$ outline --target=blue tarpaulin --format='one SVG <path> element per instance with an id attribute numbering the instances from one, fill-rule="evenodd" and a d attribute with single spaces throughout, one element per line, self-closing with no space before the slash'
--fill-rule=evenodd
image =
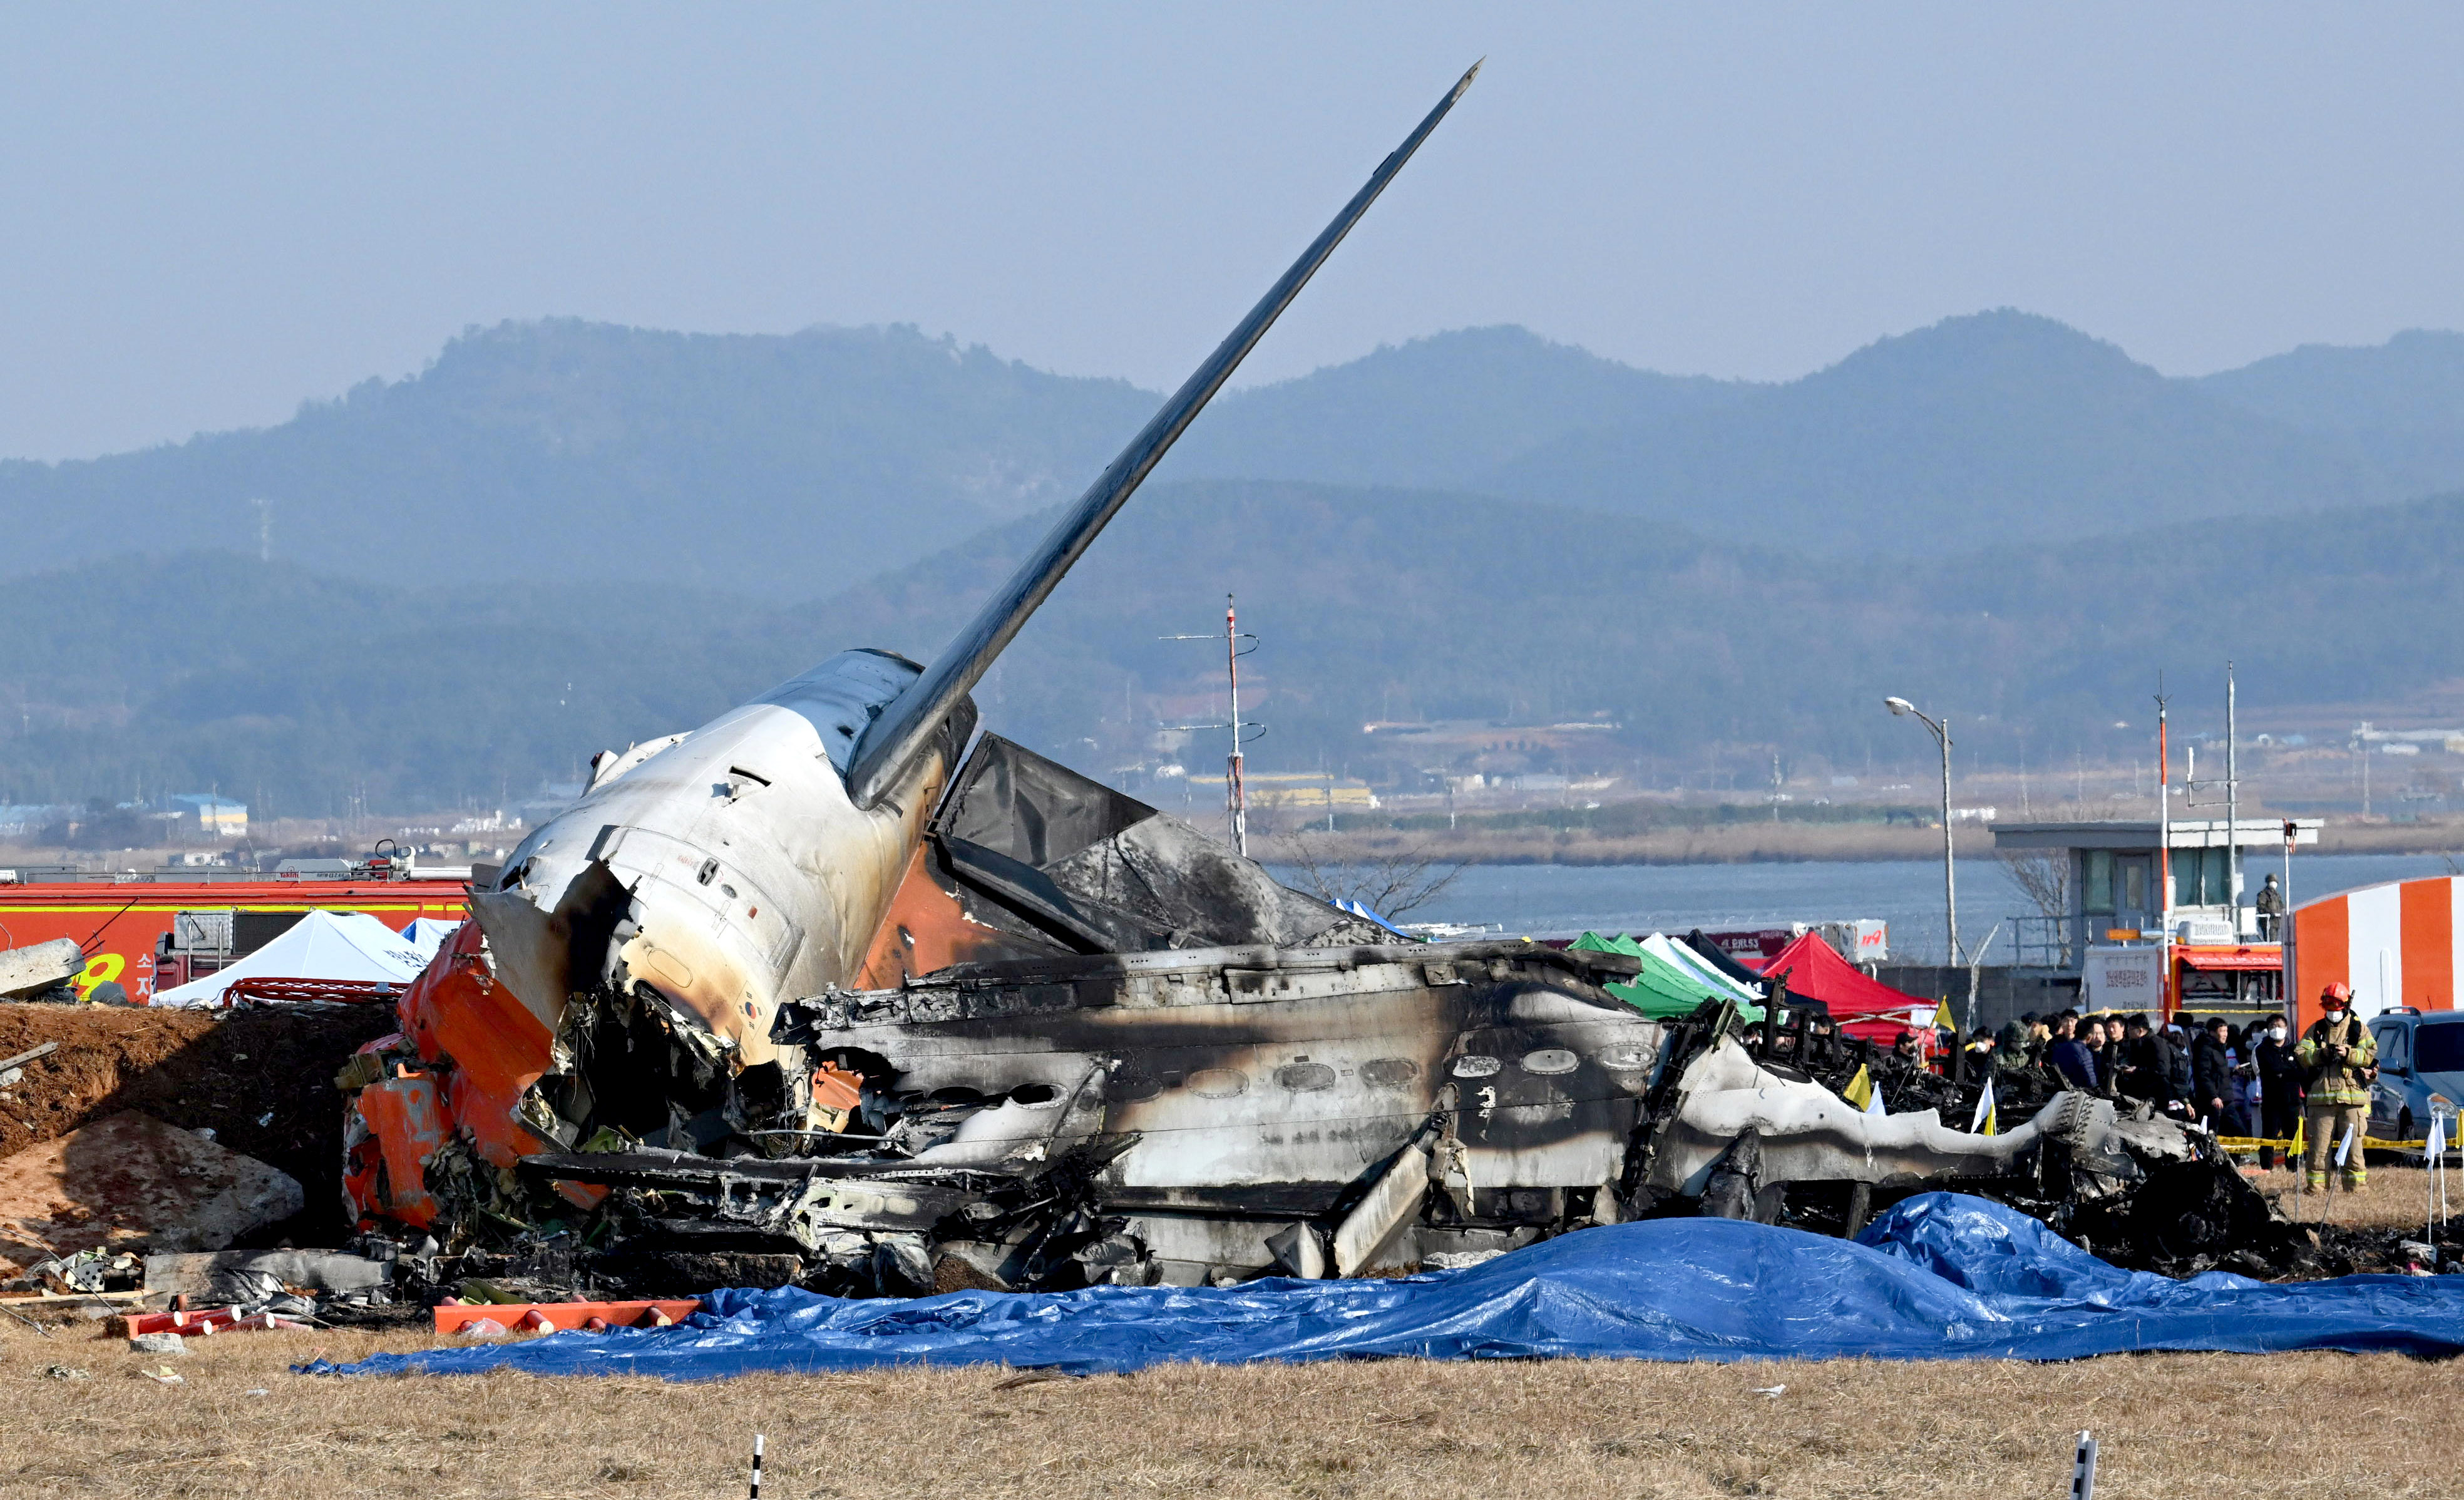
<path id="1" fill-rule="evenodd" d="M 502 1368 L 539 1374 L 637 1374 L 693 1380 L 749 1373 L 842 1371 L 905 1364 L 1001 1363 L 1079 1373 L 1126 1372 L 1167 1361 L 1250 1362 L 1398 1357 L 1447 1358 L 1573 1357 L 1718 1360 L 1834 1357 L 2064 1359 L 2128 1351 L 2392 1350 L 2439 1357 L 2464 1351 L 2464 1277 L 2362 1276 L 2277 1285 L 2216 1272 L 2185 1281 L 2119 1269 L 2064 1242 L 2039 1222 L 1987 1201 L 1938 1192 L 1907 1200 L 1876 1220 L 1855 1243 L 1726 1219 L 1664 1219 L 1571 1233 L 1467 1269 L 1386 1280 L 1263 1280 L 1224 1289 L 1116 1288 L 1043 1294 L 959 1292 L 909 1300 L 845 1300 L 794 1290 L 717 1291 L 701 1312 L 672 1329 L 576 1333 L 303 1367 L 318 1373 L 465 1373 Z"/>

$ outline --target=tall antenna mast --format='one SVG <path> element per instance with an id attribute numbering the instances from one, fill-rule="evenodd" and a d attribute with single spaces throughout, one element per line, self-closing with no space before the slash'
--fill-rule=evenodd
<path id="1" fill-rule="evenodd" d="M 2226 785 L 2229 832 L 2228 847 L 2228 899 L 2232 909 L 2235 942 L 2241 940 L 2240 898 L 2243 887 L 2237 814 L 2237 737 L 2235 678 L 2233 662 L 2229 659 L 2227 665 L 2227 763 Z"/>
<path id="2" fill-rule="evenodd" d="M 257 511 L 257 523 L 260 562 L 270 562 L 270 525 L 271 500 L 261 497 L 251 498 L 250 504 Z"/>
<path id="3" fill-rule="evenodd" d="M 1227 722 L 1172 725 L 1171 729 L 1184 731 L 1228 729 L 1231 739 L 1227 761 L 1226 814 L 1238 853 L 1247 857 L 1246 821 L 1243 745 L 1249 729 L 1263 730 L 1263 726 L 1242 720 L 1237 660 L 1257 648 L 1258 637 L 1238 630 L 1235 597 L 1227 592 L 1226 629 L 1221 634 L 1162 636 L 1162 640 L 1221 640 L 1225 642 L 1230 713 Z M 1252 643 L 1245 651 L 1238 644 L 1244 639 Z"/>
<path id="4" fill-rule="evenodd" d="M 2158 907 L 2160 918 L 2160 940 L 2169 936 L 2174 894 L 2170 870 L 2168 699 L 2163 691 L 2162 673 L 2156 697 L 2159 725 L 2159 869 L 2160 888 Z"/>
<path id="5" fill-rule="evenodd" d="M 1237 850 L 1243 857 L 1247 857 L 1245 793 L 1237 660 L 1239 656 L 1237 620 L 1234 596 L 1227 593 L 1226 627 L 1227 665 L 1230 715 L 1230 749 L 1227 762 L 1229 813 Z"/>

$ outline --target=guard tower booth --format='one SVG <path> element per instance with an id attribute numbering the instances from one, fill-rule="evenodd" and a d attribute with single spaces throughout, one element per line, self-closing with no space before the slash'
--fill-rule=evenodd
<path id="1" fill-rule="evenodd" d="M 2039 891 L 2058 897 L 2062 912 L 2013 917 L 2020 967 L 2079 977 L 2082 1011 L 2168 1012 L 2183 1009 L 2238 1017 L 2279 1011 L 2283 1004 L 2281 934 L 2262 932 L 2253 901 L 2266 871 L 2282 862 L 2289 847 L 2317 844 L 2321 823 L 2315 819 L 2182 819 L 2166 826 L 2155 820 L 2000 824 L 1993 827 L 1996 851 L 2041 855 Z M 2240 854 L 2240 889 L 2235 889 L 2234 852 Z M 2169 901 L 2162 873 L 2170 865 Z"/>

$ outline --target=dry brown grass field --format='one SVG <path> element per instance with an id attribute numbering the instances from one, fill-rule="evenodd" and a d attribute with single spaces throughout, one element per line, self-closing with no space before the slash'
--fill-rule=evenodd
<path id="1" fill-rule="evenodd" d="M 1129 1378 L 1043 1380 L 1002 1389 L 1002 1369 L 917 1370 L 671 1385 L 647 1379 L 424 1378 L 307 1379 L 286 1369 L 317 1353 L 339 1361 L 426 1345 L 421 1336 L 312 1333 L 203 1338 L 176 1360 L 136 1356 L 82 1320 L 38 1334 L 0 1321 L 0 1372 L 11 1408 L 0 1430 L 0 1495 L 232 1497 L 720 1496 L 740 1493 L 753 1433 L 768 1436 L 767 1497 L 1080 1496 L 1372 1496 L 1876 1497 L 2066 1494 L 2071 1435 L 2083 1426 L 2099 1435 L 2105 1499 L 2241 1495 L 2348 1500 L 2464 1494 L 2464 1430 L 2452 1369 L 2390 1355 L 2149 1355 L 2063 1364 L 1794 1362 L 1719 1365 L 1592 1361 L 1444 1364 L 1415 1361 L 1228 1368 L 1168 1366 Z M 2332 1200 L 2337 1223 L 2414 1224 L 2426 1183 L 2420 1169 L 2378 1167 L 2367 1193 Z M 184 1379 L 166 1387 L 139 1373 L 168 1366 Z M 87 1380 L 46 1377 L 54 1363 L 89 1372 Z M 2290 1189 L 2281 1170 L 2260 1185 Z"/>
<path id="2" fill-rule="evenodd" d="M 0 1376 L 10 1414 L 0 1424 L 0 1500 L 59 1494 L 264 1500 L 285 1497 L 692 1497 L 740 1495 L 753 1433 L 768 1437 L 765 1496 L 800 1500 L 950 1496 L 1362 1496 L 1874 1497 L 2065 1495 L 2072 1435 L 2083 1426 L 2099 1435 L 2104 1500 L 2236 1496 L 2356 1500 L 2464 1494 L 2464 1430 L 2453 1368 L 2388 1355 L 2151 1355 L 2037 1366 L 2006 1362 L 1668 1364 L 1590 1361 L 1159 1368 L 1130 1378 L 1049 1379 L 1001 1389 L 1002 1369 L 912 1370 L 672 1385 L 647 1379 L 423 1378 L 308 1379 L 286 1368 L 318 1353 L 339 1361 L 427 1345 L 420 1335 L 339 1333 L 240 1335 L 193 1341 L 186 1357 L 140 1357 L 80 1319 L 43 1335 L 0 1318 Z M 2410 1225 L 2425 1196 L 2423 1172 L 2380 1166 L 2366 1194 L 2334 1199 L 2339 1223 Z M 183 1381 L 166 1387 L 139 1373 L 168 1366 Z M 54 1364 L 87 1371 L 85 1380 L 48 1378 Z"/>
<path id="3" fill-rule="evenodd" d="M 2430 1175 L 2424 1168 L 2374 1164 L 2368 1169 L 2369 1183 L 2360 1194 L 2346 1193 L 2340 1182 L 2329 1197 L 2295 1192 L 2298 1174 L 2279 1163 L 2276 1170 L 2250 1177 L 2255 1186 L 2276 1198 L 2283 1214 L 2303 1223 L 2326 1222 L 2355 1227 L 2423 1229 L 2429 1205 Z M 2449 1202 L 2454 1217 L 2464 1217 L 2464 1172 L 2451 1168 L 2446 1174 Z"/>
<path id="4" fill-rule="evenodd" d="M 753 1433 L 767 1434 L 766 1497 L 1116 1496 L 1449 1496 L 1786 1497 L 2058 1496 L 2066 1493 L 2072 1433 L 2089 1427 L 2101 1444 L 2101 1497 L 2254 1496 L 2335 1500 L 2456 1495 L 2464 1444 L 2451 1369 L 2392 1356 L 2145 1356 L 2041 1367 L 2009 1363 L 1675 1365 L 1601 1361 L 1441 1364 L 1406 1361 L 1285 1367 L 1163 1367 L 1130 1378 L 1056 1379 L 1001 1390 L 1002 1370 L 968 1369 L 819 1377 L 764 1376 L 687 1387 L 643 1379 L 429 1378 L 337 1379 L 292 1377 L 283 1367 L 319 1348 L 341 1359 L 405 1342 L 363 1335 L 237 1335 L 198 1343 L 169 1388 L 139 1376 L 147 1360 L 77 1326 L 44 1340 L 12 1322 L 0 1331 L 0 1369 L 11 1408 L 0 1434 L 0 1496 L 405 1497 L 724 1496 L 741 1494 Z M 90 1371 L 87 1381 L 44 1378 L 55 1361 Z"/>

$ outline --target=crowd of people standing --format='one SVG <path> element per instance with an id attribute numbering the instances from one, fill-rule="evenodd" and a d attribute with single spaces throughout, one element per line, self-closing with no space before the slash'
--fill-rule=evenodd
<path id="1" fill-rule="evenodd" d="M 2226 1017 L 2177 1013 L 2159 1024 L 2142 1013 L 2024 1015 L 1993 1034 L 1980 1030 L 1966 1044 L 1970 1069 L 2046 1068 L 2071 1088 L 2198 1124 L 2217 1135 L 2256 1137 L 2268 1142 L 2295 1139 L 2297 1124 L 2305 1124 L 2309 1185 L 2323 1187 L 2331 1149 L 2347 1131 L 2365 1131 L 2369 1082 L 2376 1070 L 2367 1028 L 2350 1015 L 2342 985 L 2333 985 L 2321 998 L 2325 1016 L 2297 1042 L 2281 1014 L 2236 1026 Z M 2343 1168 L 2347 1187 L 2366 1185 L 2362 1151 L 2354 1150 Z M 2274 1166 L 2275 1147 L 2260 1146 L 2261 1165 Z"/>

